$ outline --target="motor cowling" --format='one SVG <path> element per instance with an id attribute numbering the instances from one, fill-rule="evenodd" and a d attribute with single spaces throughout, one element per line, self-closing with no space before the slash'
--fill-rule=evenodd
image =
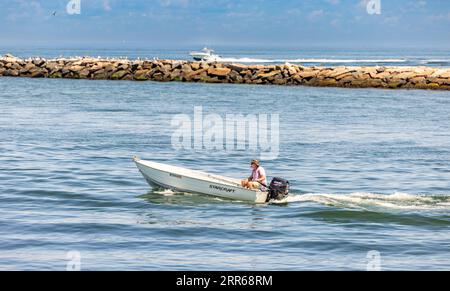
<path id="1" fill-rule="evenodd" d="M 269 200 L 281 200 L 285 198 L 289 193 L 289 181 L 286 180 L 278 177 L 274 177 L 271 181 L 269 187 L 268 201 Z"/>

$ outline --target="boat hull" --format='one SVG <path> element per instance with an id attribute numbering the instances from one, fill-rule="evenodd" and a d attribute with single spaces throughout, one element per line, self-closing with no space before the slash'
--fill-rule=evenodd
<path id="1" fill-rule="evenodd" d="M 136 166 L 149 184 L 152 186 L 159 186 L 168 189 L 172 189 L 177 191 L 203 194 L 223 198 L 243 201 L 247 201 L 255 203 L 266 203 L 267 192 L 251 190 L 229 183 L 222 183 L 217 176 L 210 175 L 211 179 L 204 177 L 205 173 L 174 167 L 167 169 L 167 165 L 157 163 L 153 162 L 135 159 Z"/>

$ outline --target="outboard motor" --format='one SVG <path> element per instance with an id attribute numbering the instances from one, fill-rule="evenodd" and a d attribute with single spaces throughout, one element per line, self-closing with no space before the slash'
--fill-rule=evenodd
<path id="1" fill-rule="evenodd" d="M 288 195 L 289 191 L 289 181 L 286 180 L 281 178 L 275 177 L 271 180 L 270 186 L 269 184 L 269 193 L 267 199 L 267 201 L 272 200 L 281 200 L 285 198 Z"/>

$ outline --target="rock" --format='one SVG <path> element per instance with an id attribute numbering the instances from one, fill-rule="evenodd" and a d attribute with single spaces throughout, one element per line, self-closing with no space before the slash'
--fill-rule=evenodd
<path id="1" fill-rule="evenodd" d="M 67 68 L 70 71 L 74 72 L 78 72 L 84 69 L 86 67 L 79 65 L 73 65 Z"/>
<path id="2" fill-rule="evenodd" d="M 142 64 L 142 69 L 145 70 L 149 70 L 153 69 L 153 62 L 144 61 Z"/>
<path id="3" fill-rule="evenodd" d="M 414 77 L 417 75 L 413 72 L 403 72 L 405 73 L 401 73 L 397 75 L 395 75 L 395 78 L 408 80 L 409 79 Z"/>
<path id="4" fill-rule="evenodd" d="M 199 70 L 187 72 L 181 75 L 187 79 L 190 79 L 207 71 L 209 69 L 199 69 Z"/>
<path id="5" fill-rule="evenodd" d="M 19 70 L 19 74 L 22 75 L 26 75 L 30 73 L 35 67 L 36 69 L 36 66 L 31 62 L 27 63 L 26 63 L 24 67 Z"/>
<path id="6" fill-rule="evenodd" d="M 209 68 L 209 64 L 206 62 L 201 62 L 200 64 L 200 68 L 204 69 L 208 69 Z"/>
<path id="7" fill-rule="evenodd" d="M 257 74 L 257 77 L 264 78 L 269 78 L 281 73 L 281 71 L 280 70 L 276 70 L 271 72 L 266 73 L 260 72 L 262 73 Z"/>
<path id="8" fill-rule="evenodd" d="M 34 65 L 40 67 L 45 64 L 45 60 L 41 59 L 36 59 L 32 61 Z"/>
<path id="9" fill-rule="evenodd" d="M 192 71 L 192 69 L 190 65 L 188 64 L 183 64 L 181 68 L 181 71 L 187 73 Z"/>
<path id="10" fill-rule="evenodd" d="M 347 84 L 352 86 L 350 87 L 359 88 L 364 88 L 368 87 L 367 83 L 368 84 L 367 80 L 359 79 L 354 79 L 352 80 L 348 83 Z"/>
<path id="11" fill-rule="evenodd" d="M 283 85 L 287 83 L 287 80 L 284 78 L 278 78 L 280 79 L 275 79 L 273 82 L 273 84 L 278 85 Z"/>
<path id="12" fill-rule="evenodd" d="M 356 79 L 353 77 L 353 73 L 348 73 L 350 74 L 347 74 L 341 78 L 341 77 L 335 79 L 340 83 L 344 83 L 349 82 Z"/>
<path id="13" fill-rule="evenodd" d="M 227 64 L 227 67 L 230 69 L 239 73 L 243 71 L 248 69 L 249 68 L 245 65 L 237 64 Z"/>
<path id="14" fill-rule="evenodd" d="M 156 73 L 152 76 L 151 77 L 152 80 L 159 81 L 169 81 L 169 80 L 163 73 L 159 72 L 160 73 Z M 141 79 L 144 80 L 146 79 Z"/>
<path id="15" fill-rule="evenodd" d="M 348 71 L 342 74 L 338 75 L 335 77 L 334 78 L 339 81 L 339 80 L 344 79 L 346 79 L 348 77 L 352 77 L 352 75 L 353 73 Z"/>
<path id="16" fill-rule="evenodd" d="M 243 81 L 243 77 L 236 71 L 232 70 L 229 76 L 232 81 L 236 83 L 242 83 Z"/>
<path id="17" fill-rule="evenodd" d="M 302 77 L 300 78 L 306 79 L 310 79 L 316 77 L 318 72 L 314 70 L 311 70 L 307 71 L 301 71 L 298 75 Z"/>
<path id="18" fill-rule="evenodd" d="M 122 70 L 118 70 L 120 71 L 115 72 L 111 75 L 111 79 L 115 80 L 119 80 L 123 78 L 127 73 L 128 75 L 128 71 Z"/>
<path id="19" fill-rule="evenodd" d="M 265 69 L 265 66 L 261 65 L 252 65 L 248 66 L 248 69 L 253 70 L 258 70 Z"/>
<path id="20" fill-rule="evenodd" d="M 207 72 L 208 72 L 209 75 L 216 76 L 227 76 L 231 71 L 231 69 L 227 68 L 209 68 Z"/>
<path id="21" fill-rule="evenodd" d="M 435 78 L 435 77 L 439 77 L 446 74 L 447 73 L 449 73 L 449 70 L 447 69 L 438 69 L 440 70 L 436 70 L 432 75 L 431 73 L 430 77 Z"/>
<path id="22" fill-rule="evenodd" d="M 373 78 L 378 79 L 384 79 L 390 76 L 391 74 L 391 73 L 384 71 L 382 72 L 377 74 L 373 74 L 369 75 Z"/>
<path id="23" fill-rule="evenodd" d="M 57 63 L 49 62 L 47 63 L 46 63 L 44 67 L 48 70 L 51 71 L 57 70 L 61 68 L 60 67 Z"/>
<path id="24" fill-rule="evenodd" d="M 411 78 L 409 81 L 414 84 L 424 83 L 425 85 L 426 81 L 425 77 L 413 77 L 415 78 Z"/>
<path id="25" fill-rule="evenodd" d="M 117 69 L 115 65 L 113 64 L 108 64 L 110 65 L 106 65 L 104 68 L 105 72 L 110 73 L 110 74 L 116 71 Z"/>
<path id="26" fill-rule="evenodd" d="M 436 83 L 440 85 L 447 85 L 449 83 L 450 79 L 440 78 L 429 78 L 428 80 L 432 82 L 430 83 Z"/>
<path id="27" fill-rule="evenodd" d="M 19 70 L 15 69 L 7 69 L 6 71 L 5 69 L 4 75 L 7 76 L 19 76 Z"/>
<path id="28" fill-rule="evenodd" d="M 296 83 L 300 84 L 304 83 L 304 79 L 299 75 L 301 74 L 296 73 L 298 74 L 296 74 L 292 77 L 293 81 L 294 79 Z"/>
<path id="29" fill-rule="evenodd" d="M 55 72 L 51 72 L 49 75 L 50 78 L 62 78 L 62 73 L 59 71 L 53 71 Z"/>
<path id="30" fill-rule="evenodd" d="M 334 79 L 327 79 L 323 80 L 319 80 L 317 83 L 317 85 L 322 86 L 326 86 L 324 87 L 331 86 L 335 86 L 337 85 L 337 81 Z"/>
<path id="31" fill-rule="evenodd" d="M 218 77 L 212 77 L 206 76 L 208 77 L 204 77 L 200 79 L 201 82 L 212 83 L 221 83 L 221 82 Z"/>
<path id="32" fill-rule="evenodd" d="M 103 69 L 104 66 L 101 64 L 96 63 L 96 64 L 93 65 L 90 69 L 90 70 L 92 73 L 100 70 Z"/>
<path id="33" fill-rule="evenodd" d="M 253 84 L 261 84 L 262 82 L 262 80 L 260 79 L 255 79 L 250 82 Z"/>
<path id="34" fill-rule="evenodd" d="M 90 74 L 90 70 L 86 68 L 78 72 L 79 77 L 83 79 L 88 78 L 89 74 Z"/>
<path id="35" fill-rule="evenodd" d="M 130 68 L 131 67 L 127 64 L 121 64 L 116 68 L 119 70 L 129 70 Z M 150 67 L 147 69 L 151 69 L 151 65 L 150 63 L 149 65 Z M 145 67 L 144 64 L 143 67 Z"/>
<path id="36" fill-rule="evenodd" d="M 123 80 L 130 80 L 128 81 L 134 80 L 133 76 L 129 73 L 127 74 L 120 79 Z"/>
<path id="37" fill-rule="evenodd" d="M 35 78 L 43 77 L 47 76 L 47 74 L 46 70 L 38 67 L 35 67 L 29 71 L 30 75 L 30 77 Z"/>
<path id="38" fill-rule="evenodd" d="M 141 81 L 149 80 L 147 73 L 150 73 L 146 70 L 139 70 L 134 73 L 134 80 Z M 154 73 L 154 74 L 150 76 L 152 76 L 152 78 L 158 77 L 158 74 L 159 73 Z M 159 74 L 162 75 L 160 72 Z"/>
<path id="39" fill-rule="evenodd" d="M 364 67 L 360 70 L 359 70 L 363 75 L 366 74 L 370 76 L 378 73 L 378 67 Z"/>
<path id="40" fill-rule="evenodd" d="M 192 70 L 196 70 L 200 69 L 200 63 L 198 62 L 195 62 L 191 63 L 191 68 Z"/>
<path id="41" fill-rule="evenodd" d="M 440 87 L 440 85 L 436 83 L 428 83 L 430 84 L 426 84 L 424 88 L 427 89 L 439 89 Z"/>
<path id="42" fill-rule="evenodd" d="M 19 61 L 20 59 L 16 57 L 11 54 L 8 53 L 4 55 L 2 59 L 6 62 L 11 63 Z"/>
<path id="43" fill-rule="evenodd" d="M 439 78 L 450 78 L 450 69 L 447 69 L 447 71 L 440 74 Z"/>
<path id="44" fill-rule="evenodd" d="M 132 63 L 131 68 L 132 72 L 133 71 L 141 70 L 142 68 L 142 63 Z"/>
<path id="45" fill-rule="evenodd" d="M 429 70 L 429 68 L 414 68 L 413 71 L 415 75 L 415 77 L 425 77 L 430 75 L 434 73 L 435 69 Z"/>
<path id="46" fill-rule="evenodd" d="M 286 69 L 288 74 L 290 75 L 288 76 L 293 76 L 297 73 L 298 69 L 298 67 L 293 65 L 285 65 L 285 69 Z"/>
<path id="47" fill-rule="evenodd" d="M 273 84 L 286 85 L 293 85 L 297 84 L 316 86 L 351 87 L 371 87 L 437 89 L 450 90 L 450 69 L 446 68 L 418 67 L 309 67 L 287 64 L 271 65 L 248 65 L 211 62 L 197 62 L 162 60 L 145 61 L 111 60 L 102 60 L 91 58 L 47 60 L 39 58 L 23 60 L 8 54 L 0 58 L 0 76 L 48 77 L 53 78 L 79 78 L 125 80 L 185 81 L 197 82 L 220 83 Z"/>
<path id="48" fill-rule="evenodd" d="M 104 69 L 101 69 L 96 71 L 92 74 L 92 78 L 98 80 L 104 80 L 108 78 L 108 74 L 106 73 Z M 64 73 L 63 74 L 64 76 Z"/>
<path id="49" fill-rule="evenodd" d="M 384 82 L 382 81 L 384 80 L 378 79 L 371 79 L 367 80 L 367 86 L 365 87 L 375 87 L 375 88 L 379 87 L 383 87 Z"/>
<path id="50" fill-rule="evenodd" d="M 405 84 L 406 84 L 406 81 L 404 80 L 392 80 L 394 81 L 390 81 L 387 83 L 387 87 L 389 88 L 393 88 L 391 89 L 400 87 Z"/>
<path id="51" fill-rule="evenodd" d="M 450 86 L 450 77 L 448 78 L 447 78 L 443 80 L 443 84 L 448 85 Z"/>
<path id="52" fill-rule="evenodd" d="M 181 81 L 181 70 L 179 69 L 176 69 L 172 70 L 169 74 L 169 78 L 173 80 L 176 80 L 174 79 L 179 78 Z"/>
<path id="53" fill-rule="evenodd" d="M 328 75 L 328 77 L 335 78 L 341 75 L 343 75 L 348 74 L 349 70 L 345 67 L 338 67 L 331 71 Z"/>

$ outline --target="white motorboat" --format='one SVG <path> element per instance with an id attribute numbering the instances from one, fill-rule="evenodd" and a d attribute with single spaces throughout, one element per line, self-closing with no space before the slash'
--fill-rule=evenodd
<path id="1" fill-rule="evenodd" d="M 142 160 L 135 156 L 133 159 L 137 167 L 149 184 L 159 186 L 164 188 L 182 192 L 197 193 L 224 198 L 257 203 L 267 203 L 268 192 L 264 191 L 247 189 L 240 185 L 240 180 L 232 178 L 216 175 L 194 170 L 169 165 L 146 160 Z"/>
<path id="2" fill-rule="evenodd" d="M 214 50 L 205 47 L 200 51 L 196 51 L 190 52 L 190 54 L 193 58 L 194 60 L 199 61 L 207 61 L 211 62 L 213 61 L 217 61 L 221 59 L 221 56 L 214 54 Z"/>

